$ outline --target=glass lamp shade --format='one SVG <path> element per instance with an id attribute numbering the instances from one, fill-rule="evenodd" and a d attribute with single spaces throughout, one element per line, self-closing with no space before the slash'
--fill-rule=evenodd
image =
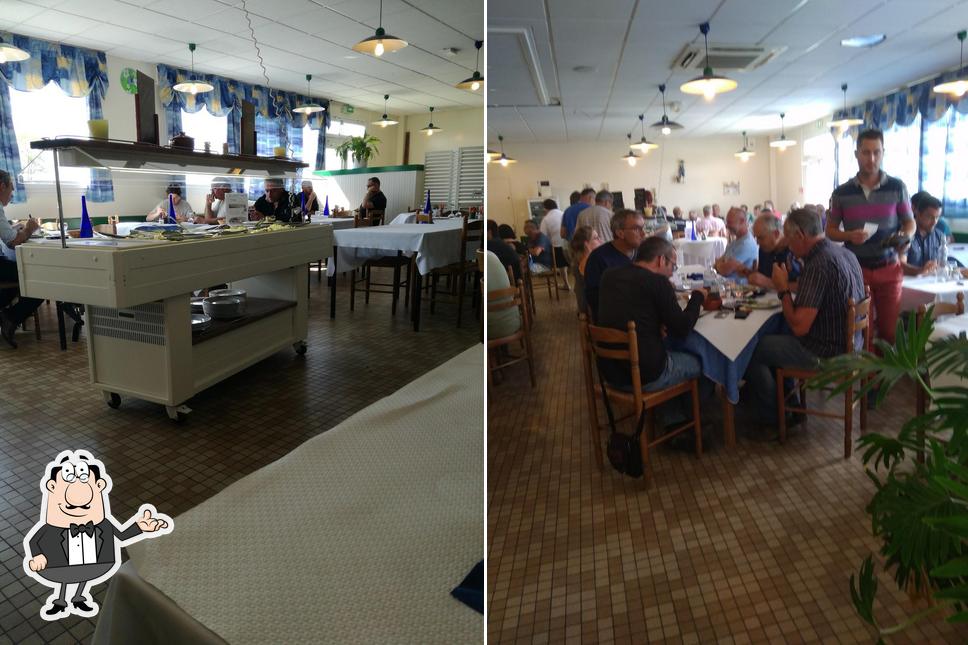
<path id="1" fill-rule="evenodd" d="M 16 62 L 26 60 L 30 58 L 30 53 L 11 44 L 0 42 L 0 64 L 10 62 Z"/>

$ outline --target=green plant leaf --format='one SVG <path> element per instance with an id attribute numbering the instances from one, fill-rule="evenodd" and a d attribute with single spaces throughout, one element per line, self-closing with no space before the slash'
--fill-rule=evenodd
<path id="1" fill-rule="evenodd" d="M 945 578 L 952 578 L 968 576 L 968 556 L 963 556 L 951 560 L 944 564 L 934 568 L 930 571 L 930 575 L 934 577 Z"/>
<path id="2" fill-rule="evenodd" d="M 850 580 L 850 591 L 852 600 L 858 614 L 864 621 L 873 626 L 877 627 L 873 614 L 873 604 L 877 589 L 877 582 L 873 567 L 872 556 L 868 555 L 862 564 L 855 583 L 855 577 L 852 573 Z"/>

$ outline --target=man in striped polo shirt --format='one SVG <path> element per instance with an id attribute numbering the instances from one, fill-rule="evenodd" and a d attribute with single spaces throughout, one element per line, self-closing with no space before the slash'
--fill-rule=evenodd
<path id="1" fill-rule="evenodd" d="M 859 168 L 858 174 L 834 190 L 826 226 L 826 234 L 829 239 L 846 243 L 845 247 L 856 255 L 863 272 L 864 283 L 870 287 L 878 336 L 893 345 L 900 305 L 903 271 L 898 258 L 898 248 L 883 245 L 891 235 L 900 230 L 909 237 L 913 235 L 916 227 L 907 190 L 902 181 L 883 172 L 880 167 L 883 156 L 883 133 L 878 130 L 869 129 L 859 133 L 855 153 Z"/>

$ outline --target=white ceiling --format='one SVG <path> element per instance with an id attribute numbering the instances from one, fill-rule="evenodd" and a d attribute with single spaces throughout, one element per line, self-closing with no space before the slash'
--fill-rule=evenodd
<path id="1" fill-rule="evenodd" d="M 410 46 L 379 59 L 352 51 L 352 45 L 373 34 L 378 24 L 379 0 L 245 0 L 272 88 L 306 92 L 305 74 L 313 74 L 312 94 L 383 112 L 383 94 L 390 94 L 389 111 L 395 114 L 422 113 L 433 104 L 437 109 L 482 106 L 481 94 L 458 89 L 454 86 L 475 71 L 474 39 L 483 39 L 484 0 L 384 0 L 383 25 L 388 33 L 408 41 Z M 187 43 L 196 42 L 195 70 L 259 84 L 265 83 L 240 0 L 0 0 L 0 29 L 99 50 L 131 60 L 189 67 L 190 57 Z M 451 47 L 461 51 L 451 59 L 440 50 Z"/>
<path id="2" fill-rule="evenodd" d="M 667 84 L 667 102 L 679 102 L 681 109 L 668 115 L 686 127 L 673 136 L 703 136 L 729 133 L 778 131 L 782 111 L 788 128 L 816 120 L 844 105 L 840 84 L 848 82 L 848 104 L 854 104 L 959 65 L 959 46 L 955 32 L 968 27 L 968 0 L 643 0 L 488 0 L 488 141 L 495 142 L 498 132 L 508 141 L 622 140 L 630 130 L 638 140 L 638 114 L 645 112 L 645 126 L 660 119 L 662 112 L 659 84 Z M 719 71 L 739 82 L 739 87 L 710 101 L 681 93 L 678 86 L 701 72 L 672 71 L 673 61 L 686 44 L 703 44 L 698 24 L 710 21 L 709 44 L 787 47 L 779 56 L 753 72 Z M 840 41 L 845 37 L 885 32 L 887 41 L 871 49 L 842 48 Z M 662 135 L 646 128 L 650 140 Z"/>

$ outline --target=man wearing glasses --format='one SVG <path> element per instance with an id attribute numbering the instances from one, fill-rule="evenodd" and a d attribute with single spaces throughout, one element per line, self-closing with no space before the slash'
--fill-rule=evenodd
<path id="1" fill-rule="evenodd" d="M 643 241 L 636 250 L 634 262 L 607 270 L 601 278 L 598 324 L 625 331 L 629 320 L 635 321 L 641 380 L 647 392 L 663 389 L 701 375 L 701 364 L 698 357 L 686 352 L 666 350 L 662 335 L 662 327 L 666 328 L 670 336 L 684 339 L 696 324 L 705 295 L 702 290 L 694 290 L 684 310 L 680 307 L 674 288 L 670 280 L 677 267 L 676 248 L 665 238 L 654 236 Z M 602 374 L 608 382 L 618 387 L 631 385 L 631 377 L 626 362 L 602 361 Z"/>
<path id="2" fill-rule="evenodd" d="M 602 275 L 609 268 L 629 265 L 633 262 L 636 252 L 645 236 L 644 230 L 645 222 L 643 216 L 630 209 L 621 209 L 610 219 L 610 232 L 613 238 L 610 242 L 603 244 L 591 252 L 586 263 L 585 274 L 585 296 L 594 318 L 597 320 L 599 287 Z"/>
<path id="3" fill-rule="evenodd" d="M 360 206 L 360 214 L 361 218 L 366 217 L 367 211 L 374 210 L 385 211 L 387 204 L 387 199 L 385 195 L 381 190 L 380 178 L 376 177 L 372 177 L 367 180 L 367 192 Z"/>

